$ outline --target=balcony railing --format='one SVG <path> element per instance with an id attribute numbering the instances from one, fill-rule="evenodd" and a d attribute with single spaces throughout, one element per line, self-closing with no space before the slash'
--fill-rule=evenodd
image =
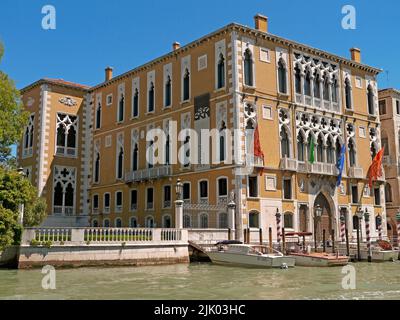
<path id="1" fill-rule="evenodd" d="M 58 206 L 54 206 L 53 209 L 53 214 L 56 216 L 73 216 L 74 212 L 74 207 Z"/>
<path id="2" fill-rule="evenodd" d="M 105 214 L 109 214 L 110 212 L 110 208 L 109 207 L 105 207 L 103 210 L 104 215 Z"/>
<path id="3" fill-rule="evenodd" d="M 246 155 L 246 162 L 248 166 L 259 168 L 264 168 L 264 161 L 261 157 L 257 157 L 253 155 Z"/>
<path id="4" fill-rule="evenodd" d="M 298 169 L 298 162 L 296 159 L 288 158 L 283 158 L 280 163 L 280 168 L 281 170 L 292 171 L 297 171 Z"/>
<path id="5" fill-rule="evenodd" d="M 297 170 L 294 171 L 296 171 L 304 173 L 315 174 L 324 175 L 337 176 L 339 172 L 335 164 L 323 163 L 315 162 L 317 163 L 312 164 L 304 162 L 298 162 L 297 165 Z"/>
<path id="6" fill-rule="evenodd" d="M 171 176 L 172 172 L 172 168 L 168 165 L 169 166 L 162 166 L 135 171 L 131 171 L 126 173 L 125 177 L 125 181 L 128 183 L 133 182 L 137 182 L 156 179 L 167 177 Z"/>
<path id="7" fill-rule="evenodd" d="M 348 176 L 349 178 L 362 179 L 364 178 L 364 175 L 363 168 L 355 167 L 350 167 L 349 171 L 348 172 Z"/>

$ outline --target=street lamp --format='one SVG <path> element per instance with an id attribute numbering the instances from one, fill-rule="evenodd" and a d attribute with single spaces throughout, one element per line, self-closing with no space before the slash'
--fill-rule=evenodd
<path id="1" fill-rule="evenodd" d="M 177 182 L 175 188 L 176 193 L 175 210 L 175 227 L 178 229 L 183 229 L 183 202 L 182 198 L 183 192 L 183 184 L 182 184 L 180 179 L 177 179 Z"/>
<path id="2" fill-rule="evenodd" d="M 176 193 L 176 200 L 182 200 L 183 186 L 183 185 L 180 179 L 178 177 L 177 182 L 177 183 L 175 187 Z"/>
<path id="3" fill-rule="evenodd" d="M 318 204 L 315 209 L 314 226 L 314 242 L 315 252 L 317 252 L 317 219 L 319 219 L 322 215 L 322 211 L 323 211 L 320 205 Z"/>

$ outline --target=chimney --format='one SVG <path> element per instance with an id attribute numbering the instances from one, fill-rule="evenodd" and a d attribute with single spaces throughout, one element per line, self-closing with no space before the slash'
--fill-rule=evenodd
<path id="1" fill-rule="evenodd" d="M 258 14 L 254 17 L 255 23 L 255 29 L 259 30 L 259 31 L 267 33 L 268 31 L 268 19 L 266 16 L 259 14 Z"/>
<path id="2" fill-rule="evenodd" d="M 178 50 L 181 46 L 179 42 L 174 42 L 172 46 L 173 50 L 174 51 Z"/>
<path id="3" fill-rule="evenodd" d="M 112 79 L 113 75 L 113 69 L 112 67 L 109 67 L 105 68 L 105 80 L 106 82 Z"/>
<path id="4" fill-rule="evenodd" d="M 361 63 L 361 50 L 357 48 L 352 48 L 350 49 L 351 55 L 351 60 L 355 61 L 353 62 Z"/>

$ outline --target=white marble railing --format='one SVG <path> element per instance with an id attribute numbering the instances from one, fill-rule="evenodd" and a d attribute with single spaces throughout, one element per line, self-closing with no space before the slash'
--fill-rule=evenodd
<path id="1" fill-rule="evenodd" d="M 282 158 L 280 164 L 280 169 L 283 170 L 293 171 L 297 171 L 298 167 L 298 163 L 296 159 L 288 158 Z"/>
<path id="2" fill-rule="evenodd" d="M 47 242 L 58 245 L 81 245 L 115 243 L 157 243 L 180 242 L 188 242 L 188 234 L 187 230 L 171 229 L 130 228 L 26 228 L 23 233 L 22 242 L 23 245 L 35 245 Z"/>
<path id="3" fill-rule="evenodd" d="M 170 176 L 172 173 L 172 169 L 170 165 L 165 165 L 167 166 L 160 166 L 152 168 L 149 168 L 141 170 L 127 172 L 125 176 L 125 181 L 128 182 L 137 182 L 146 180 L 157 179 Z"/>

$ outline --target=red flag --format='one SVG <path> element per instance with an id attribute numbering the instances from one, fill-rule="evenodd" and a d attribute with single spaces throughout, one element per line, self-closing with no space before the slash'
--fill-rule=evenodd
<path id="1" fill-rule="evenodd" d="M 371 189 L 372 187 L 373 181 L 376 181 L 380 176 L 381 178 L 383 174 L 382 167 L 382 162 L 385 148 L 383 147 L 378 153 L 375 157 L 368 171 L 368 173 L 367 177 L 369 180 L 369 185 Z"/>
<path id="2" fill-rule="evenodd" d="M 259 132 L 258 125 L 257 126 L 255 130 L 254 137 L 254 156 L 257 157 L 264 159 L 264 154 L 261 148 Z"/>

